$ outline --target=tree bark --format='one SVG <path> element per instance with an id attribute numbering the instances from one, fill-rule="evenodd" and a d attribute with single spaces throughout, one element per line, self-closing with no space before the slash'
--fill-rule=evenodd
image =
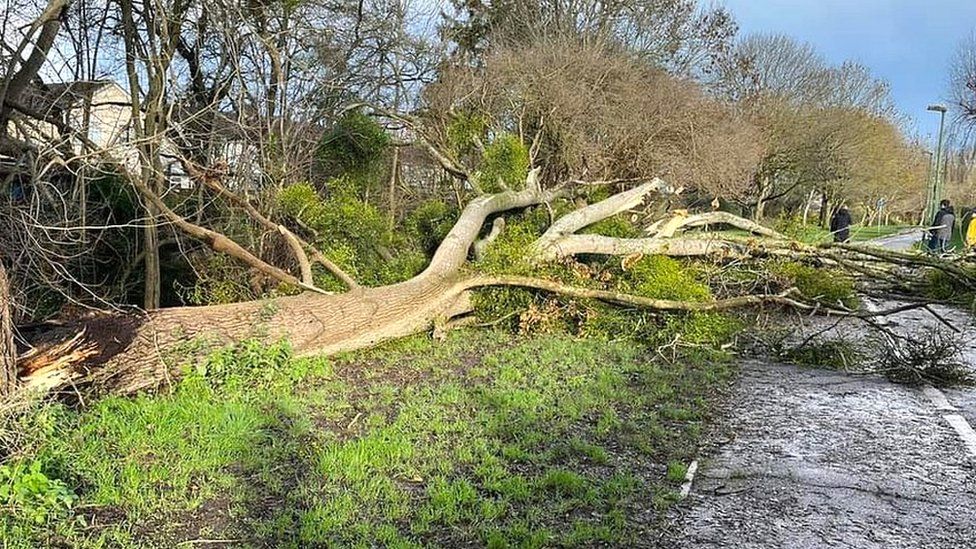
<path id="1" fill-rule="evenodd" d="M 18 381 L 17 364 L 17 353 L 13 338 L 13 323 L 11 313 L 10 292 L 9 283 L 4 266 L 0 262 L 0 396 L 10 394 L 16 386 Z"/>

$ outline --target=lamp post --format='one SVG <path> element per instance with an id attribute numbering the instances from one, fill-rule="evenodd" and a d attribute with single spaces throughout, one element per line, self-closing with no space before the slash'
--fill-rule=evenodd
<path id="1" fill-rule="evenodd" d="M 933 217 L 938 210 L 939 204 L 942 198 L 942 190 L 943 183 L 942 178 L 944 131 L 944 125 L 945 115 L 948 109 L 945 105 L 939 104 L 934 104 L 927 107 L 927 111 L 940 113 L 940 126 L 937 147 L 935 157 L 935 173 L 932 184 L 932 189 L 931 198 L 929 202 L 926 222 Z"/>
<path id="2" fill-rule="evenodd" d="M 933 183 L 934 172 L 933 167 L 934 155 L 933 151 L 925 150 L 922 155 L 927 157 L 926 184 L 925 195 L 921 220 L 920 225 L 925 226 L 935 213 L 930 211 L 934 194 L 934 181 Z"/>

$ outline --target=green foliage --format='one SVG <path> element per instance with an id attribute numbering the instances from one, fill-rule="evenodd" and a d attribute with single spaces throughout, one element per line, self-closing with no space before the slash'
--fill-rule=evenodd
<path id="1" fill-rule="evenodd" d="M 811 233 L 810 226 L 803 223 L 803 218 L 800 216 L 786 213 L 782 213 L 773 221 L 773 228 L 782 234 L 791 238 L 802 241 L 806 241 L 806 237 Z M 813 227 L 813 229 L 819 229 L 819 227 Z"/>
<path id="2" fill-rule="evenodd" d="M 409 213 L 404 221 L 404 226 L 410 238 L 419 244 L 421 250 L 428 254 L 432 254 L 450 231 L 460 214 L 457 209 L 440 200 L 433 199 L 421 203 Z"/>
<path id="3" fill-rule="evenodd" d="M 319 233 L 319 238 L 326 241 L 341 240 L 358 249 L 363 249 L 374 243 L 382 245 L 389 245 L 391 237 L 386 221 L 376 207 L 363 202 L 355 196 L 348 179 L 341 177 L 330 181 L 330 198 L 323 201 L 314 188 L 307 183 L 288 186 L 279 193 L 278 201 L 283 213 L 301 221 L 307 226 Z"/>
<path id="4" fill-rule="evenodd" d="M 925 270 L 922 274 L 919 286 L 920 293 L 926 297 L 937 300 L 954 302 L 972 308 L 976 302 L 976 296 L 970 287 L 962 283 L 959 278 L 951 275 L 940 269 L 931 268 Z M 963 265 L 959 268 L 970 270 L 969 275 L 972 279 L 976 279 L 976 272 Z"/>
<path id="5" fill-rule="evenodd" d="M 768 262 L 767 267 L 773 276 L 782 280 L 786 285 L 796 287 L 804 297 L 835 306 L 839 304 L 851 309 L 857 308 L 858 303 L 853 280 L 849 275 L 837 269 L 819 268 L 791 261 Z"/>
<path id="6" fill-rule="evenodd" d="M 477 178 L 482 189 L 487 192 L 498 192 L 506 188 L 516 190 L 523 188 L 529 169 L 529 151 L 517 136 L 507 133 L 503 133 L 495 138 L 485 149 Z"/>
<path id="7" fill-rule="evenodd" d="M 496 324 L 512 329 L 518 328 L 520 315 L 530 307 L 535 301 L 535 293 L 529 290 L 515 287 L 489 287 L 475 292 L 472 298 L 472 303 L 480 322 Z"/>
<path id="8" fill-rule="evenodd" d="M 329 198 L 324 201 L 310 184 L 298 184 L 287 187 L 279 193 L 278 201 L 283 213 L 296 219 L 317 233 L 317 244 L 323 254 L 361 283 L 367 285 L 382 285 L 402 281 L 420 272 L 426 263 L 422 253 L 404 248 L 396 255 L 392 251 L 398 241 L 387 220 L 376 207 L 359 199 L 349 178 L 344 177 L 331 180 Z M 340 282 L 323 270 L 316 273 L 316 284 L 328 290 L 338 290 L 343 288 Z M 430 217 L 420 217 L 422 221 Z"/>
<path id="9" fill-rule="evenodd" d="M 17 517 L 32 523 L 41 524 L 66 515 L 77 498 L 70 488 L 60 480 L 50 478 L 42 472 L 42 463 L 37 460 L 27 462 L 21 461 L 0 465 L 0 504 L 12 510 Z"/>
<path id="10" fill-rule="evenodd" d="M 478 265 L 478 269 L 489 274 L 532 274 L 538 268 L 527 260 L 531 244 L 542 234 L 546 222 L 541 217 L 542 212 L 530 211 L 519 217 L 512 217 L 498 238 L 488 246 L 482 259 Z"/>
<path id="11" fill-rule="evenodd" d="M 307 183 L 291 185 L 282 189 L 277 198 L 278 204 L 284 214 L 300 219 L 305 220 L 306 210 L 314 210 L 309 214 L 309 218 L 315 218 L 322 213 L 313 211 L 322 208 L 322 201 L 314 187 Z"/>
<path id="12" fill-rule="evenodd" d="M 717 312 L 693 312 L 682 315 L 670 315 L 665 322 L 665 329 L 657 335 L 658 341 L 663 336 L 671 340 L 678 336 L 685 343 L 704 346 L 717 347 L 731 340 L 744 326 L 743 322 L 735 317 Z"/>
<path id="13" fill-rule="evenodd" d="M 609 339 L 633 339 L 656 345 L 668 344 L 680 333 L 683 342 L 707 346 L 718 346 L 728 341 L 742 328 L 742 324 L 732 317 L 715 313 L 696 313 L 680 315 L 668 315 L 661 319 L 646 311 L 637 311 L 606 304 L 569 299 L 516 287 L 484 288 L 475 293 L 473 302 L 480 321 L 526 332 L 545 332 L 563 329 L 583 335 Z M 512 219 L 500 237 L 487 249 L 478 270 L 493 274 L 518 274 L 548 278 L 570 285 L 617 291 L 659 299 L 703 302 L 712 299 L 711 291 L 694 265 L 664 256 L 649 256 L 628 264 L 622 271 L 616 258 L 586 264 L 574 261 L 536 265 L 526 260 L 529 247 L 548 225 L 548 212 L 537 208 Z M 607 224 L 590 227 L 594 232 L 625 237 L 633 235 L 634 228 L 625 218 L 611 218 Z"/>
<path id="14" fill-rule="evenodd" d="M 636 238 L 640 236 L 640 230 L 624 215 L 617 215 L 602 220 L 580 231 L 584 234 L 598 234 L 611 237 L 622 238 Z"/>
<path id="15" fill-rule="evenodd" d="M 516 287 L 483 288 L 475 293 L 473 303 L 480 320 L 524 332 L 545 332 L 562 330 L 603 339 L 632 339 L 655 345 L 669 344 L 678 336 L 684 343 L 709 347 L 717 347 L 729 341 L 744 325 L 732 316 L 711 312 L 667 315 L 660 318 L 649 312 L 622 308 L 613 305 L 569 299 Z M 626 270 L 620 270 L 615 259 L 589 265 L 571 261 L 538 266 L 525 261 L 525 252 L 541 230 L 536 219 L 530 214 L 510 224 L 505 233 L 487 250 L 480 268 L 491 273 L 516 273 L 553 279 L 570 285 L 618 291 L 659 299 L 704 302 L 712 299 L 711 289 L 700 280 L 701 275 L 692 265 L 664 256 L 650 256 L 629 264 Z M 615 225 L 621 231 L 630 230 L 625 224 Z"/>
<path id="16" fill-rule="evenodd" d="M 661 299 L 689 301 L 706 301 L 712 298 L 711 292 L 708 286 L 697 280 L 697 275 L 694 270 L 675 259 L 665 256 L 650 256 L 641 259 L 629 266 L 623 278 L 622 289 L 646 297 Z"/>
<path id="17" fill-rule="evenodd" d="M 464 156 L 474 152 L 477 146 L 476 143 L 483 140 L 487 134 L 487 121 L 481 116 L 469 113 L 462 113 L 452 119 L 447 128 L 447 138 L 448 144 L 453 153 L 459 156 Z"/>
<path id="18" fill-rule="evenodd" d="M 689 467 L 680 461 L 670 461 L 667 466 L 666 478 L 673 483 L 678 484 L 682 484 L 684 481 Z"/>
<path id="19" fill-rule="evenodd" d="M 323 137 L 318 149 L 318 160 L 328 174 L 334 176 L 353 174 L 359 176 L 368 175 L 387 151 L 391 143 L 391 137 L 374 119 L 357 110 L 345 113 Z"/>

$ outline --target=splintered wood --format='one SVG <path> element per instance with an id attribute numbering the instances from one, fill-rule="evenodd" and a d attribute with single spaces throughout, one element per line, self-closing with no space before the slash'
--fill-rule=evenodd
<path id="1" fill-rule="evenodd" d="M 85 374 L 76 367 L 100 352 L 97 342 L 84 340 L 85 331 L 83 329 L 70 340 L 59 344 L 35 348 L 22 355 L 18 359 L 19 378 L 24 387 L 48 390 L 61 386 Z"/>

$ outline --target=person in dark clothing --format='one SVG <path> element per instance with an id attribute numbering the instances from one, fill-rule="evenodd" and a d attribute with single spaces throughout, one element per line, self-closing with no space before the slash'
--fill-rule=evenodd
<path id="1" fill-rule="evenodd" d="M 929 234 L 928 246 L 931 252 L 936 252 L 944 251 L 946 242 L 940 242 L 940 230 L 944 224 L 944 216 L 952 209 L 950 201 L 946 199 L 941 201 L 939 205 L 939 209 L 935 214 Z M 949 236 L 951 239 L 951 224 L 949 227 Z M 953 214 L 952 221 L 954 222 L 955 217 Z"/>
<path id="2" fill-rule="evenodd" d="M 842 205 L 834 213 L 830 221 L 830 230 L 834 237 L 834 242 L 843 243 L 848 242 L 850 237 L 851 215 L 847 207 Z"/>

